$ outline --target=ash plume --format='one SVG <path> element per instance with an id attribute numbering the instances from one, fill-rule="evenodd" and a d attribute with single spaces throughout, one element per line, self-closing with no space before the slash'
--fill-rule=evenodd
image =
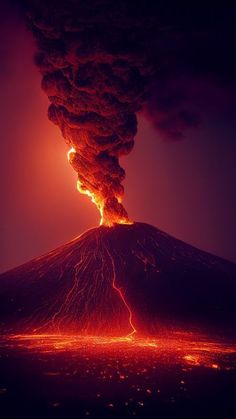
<path id="1" fill-rule="evenodd" d="M 122 183 L 125 173 L 119 162 L 119 158 L 132 150 L 137 129 L 137 112 L 143 110 L 150 118 L 162 139 L 174 141 L 184 138 L 186 129 L 193 128 L 199 124 L 201 116 L 194 106 L 193 88 L 200 80 L 211 81 L 225 86 L 231 92 L 235 92 L 235 77 L 236 65 L 232 54 L 235 31 L 233 16 L 234 7 L 225 11 L 215 3 L 213 11 L 210 3 L 205 2 L 203 11 L 199 4 L 194 2 L 139 1 L 127 0 L 114 1 L 108 0 L 58 0 L 24 1 L 24 9 L 29 26 L 36 40 L 37 50 L 35 61 L 42 75 L 42 87 L 51 102 L 48 112 L 49 119 L 59 127 L 66 142 L 70 148 L 69 160 L 78 175 L 78 190 L 90 196 L 100 211 L 103 224 L 110 225 L 130 222 L 127 213 L 122 204 L 124 189 Z M 226 23 L 222 29 L 222 18 Z"/>
<path id="2" fill-rule="evenodd" d="M 144 99 L 150 68 L 144 48 L 143 37 L 144 28 L 148 26 L 148 18 L 140 23 L 140 19 L 130 14 L 126 2 L 119 2 L 115 5 L 109 1 L 97 1 L 81 2 L 34 2 L 34 7 L 29 7 L 28 18 L 30 27 L 36 39 L 38 51 L 34 59 L 42 75 L 42 87 L 51 102 L 48 112 L 49 119 L 59 126 L 66 143 L 72 148 L 68 158 L 78 175 L 78 187 L 81 192 L 90 195 L 102 213 L 104 223 L 108 224 L 128 222 L 128 216 L 121 202 L 123 197 L 124 189 L 122 183 L 126 174 L 119 163 L 119 158 L 132 150 L 137 129 L 136 112 L 140 110 Z"/>

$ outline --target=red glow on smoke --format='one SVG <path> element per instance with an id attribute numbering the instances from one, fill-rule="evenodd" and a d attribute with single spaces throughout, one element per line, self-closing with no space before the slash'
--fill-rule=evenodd
<path id="1" fill-rule="evenodd" d="M 95 189 L 94 192 L 88 188 L 86 188 L 80 180 L 77 180 L 77 188 L 80 193 L 88 196 L 91 200 L 96 206 L 100 214 L 100 225 L 103 225 L 111 227 L 115 224 L 132 224 L 128 217 L 121 213 L 119 215 L 119 211 L 115 214 L 111 211 L 105 214 L 104 208 L 106 204 L 103 196 L 98 194 Z M 73 166 L 73 159 L 76 154 L 76 150 L 73 146 L 67 153 L 68 160 Z M 120 205 L 122 201 L 121 196 L 116 196 L 117 201 Z"/>

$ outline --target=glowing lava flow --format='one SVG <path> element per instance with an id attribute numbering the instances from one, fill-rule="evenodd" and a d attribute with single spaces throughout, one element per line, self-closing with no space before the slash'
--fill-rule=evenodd
<path id="1" fill-rule="evenodd" d="M 112 263 L 113 273 L 112 287 L 116 290 L 124 304 L 129 314 L 129 323 L 131 328 L 131 332 L 125 337 L 128 338 L 132 338 L 132 337 L 137 331 L 135 327 L 134 326 L 132 319 L 132 312 L 127 302 L 126 301 L 121 289 L 122 288 L 117 287 L 116 282 L 116 273 L 114 261 L 108 250 L 107 251 L 110 257 Z"/>
<path id="2" fill-rule="evenodd" d="M 127 309 L 129 314 L 129 321 L 132 331 L 125 337 L 129 338 L 133 336 L 137 331 L 134 326 L 132 320 L 132 312 L 123 295 L 121 289 L 116 286 L 114 280 L 112 284 L 113 287 L 118 293 L 123 302 Z"/>
<path id="3" fill-rule="evenodd" d="M 50 304 L 43 302 L 31 315 L 26 326 L 25 330 L 36 333 L 46 333 L 69 334 L 74 333 L 86 337 L 92 335 L 103 339 L 107 337 L 117 342 L 128 341 L 132 340 L 136 331 L 133 320 L 132 312 L 123 289 L 119 283 L 118 267 L 122 264 L 119 256 L 109 246 L 106 234 L 110 232 L 110 228 L 101 227 L 92 232 L 89 231 L 79 239 L 77 239 L 73 250 L 73 243 L 70 251 L 57 255 L 52 252 L 48 261 L 39 265 L 37 274 L 40 278 L 44 277 L 45 265 L 48 270 L 48 262 L 52 270 L 62 267 L 56 275 L 59 286 L 58 292 L 54 292 L 53 299 Z M 41 311 L 43 318 L 38 317 Z"/>
<path id="4" fill-rule="evenodd" d="M 142 223 L 135 223 L 131 225 L 117 225 L 110 227 L 101 226 L 90 230 L 66 244 L 2 276 L 0 289 L 1 327 L 4 332 L 25 333 L 73 334 L 81 336 L 116 337 L 135 340 L 141 336 L 154 336 L 167 324 L 176 327 L 186 319 L 186 328 L 197 327 L 210 333 L 235 333 L 234 275 L 235 269 L 230 263 L 200 251 L 174 239 L 153 227 Z M 193 292 L 195 283 L 198 283 L 197 294 Z M 218 287 L 215 283 L 216 274 L 219 279 Z M 220 315 L 225 311 L 223 323 Z M 224 294 L 224 284 L 228 290 Z M 221 304 L 222 294 L 224 299 Z"/>
<path id="5" fill-rule="evenodd" d="M 114 225 L 115 224 L 133 224 L 133 222 L 128 219 L 128 218 L 121 215 L 118 219 L 116 214 L 114 220 L 110 214 L 110 217 L 104 216 L 104 208 L 105 204 L 103 199 L 84 187 L 81 181 L 79 179 L 77 182 L 77 188 L 80 193 L 88 196 L 95 205 L 100 213 L 101 218 L 100 221 L 100 225 L 104 225 L 110 227 Z M 70 164 L 73 158 L 73 157 L 76 153 L 76 151 L 74 147 L 73 147 L 68 151 L 67 156 L 69 162 Z M 117 200 L 120 205 L 122 200 L 120 196 L 116 196 Z"/>

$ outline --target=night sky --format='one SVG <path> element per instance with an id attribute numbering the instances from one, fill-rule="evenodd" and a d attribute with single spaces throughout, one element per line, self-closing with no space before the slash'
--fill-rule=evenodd
<path id="1" fill-rule="evenodd" d="M 190 72 L 180 81 L 189 94 L 185 105 L 193 108 L 200 122 L 184 128 L 184 138 L 178 141 L 166 137 L 166 133 L 158 127 L 158 108 L 154 106 L 138 115 L 138 131 L 134 149 L 129 156 L 122 158 L 122 165 L 126 171 L 124 204 L 131 219 L 152 224 L 172 235 L 202 249 L 236 262 L 236 228 L 235 217 L 236 209 L 235 186 L 236 143 L 235 100 L 235 76 L 233 62 L 232 38 L 230 43 L 219 47 L 219 70 L 215 75 L 208 63 L 199 67 L 198 72 Z M 40 89 L 41 77 L 33 62 L 34 44 L 31 34 L 26 29 L 13 7 L 5 7 L 1 16 L 0 53 L 1 61 L 0 72 L 1 94 L 0 98 L 1 134 L 1 272 L 12 268 L 60 245 L 99 223 L 99 213 L 87 197 L 80 195 L 76 189 L 76 174 L 68 163 L 66 155 L 68 148 L 62 139 L 59 129 L 47 119 L 48 98 Z M 231 11 L 227 11 L 224 2 L 221 26 L 222 32 L 226 29 Z M 212 23 L 219 20 L 220 11 L 211 10 Z M 217 54 L 213 54 L 212 67 Z M 159 88 L 157 80 L 154 90 Z M 207 58 L 202 54 L 201 59 Z"/>

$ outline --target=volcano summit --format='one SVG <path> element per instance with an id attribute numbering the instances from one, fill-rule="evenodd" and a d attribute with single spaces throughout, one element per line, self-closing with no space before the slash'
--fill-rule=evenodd
<path id="1" fill-rule="evenodd" d="M 7 332 L 11 331 L 73 333 L 104 336 L 128 336 L 136 334 L 146 335 L 155 334 L 163 328 L 200 328 L 201 330 L 225 333 L 234 331 L 235 325 L 236 289 L 236 266 L 231 263 L 206 253 L 173 238 L 150 225 L 139 223 L 128 225 L 116 225 L 112 227 L 101 226 L 90 230 L 68 243 L 45 255 L 1 275 L 0 301 L 2 326 Z"/>

